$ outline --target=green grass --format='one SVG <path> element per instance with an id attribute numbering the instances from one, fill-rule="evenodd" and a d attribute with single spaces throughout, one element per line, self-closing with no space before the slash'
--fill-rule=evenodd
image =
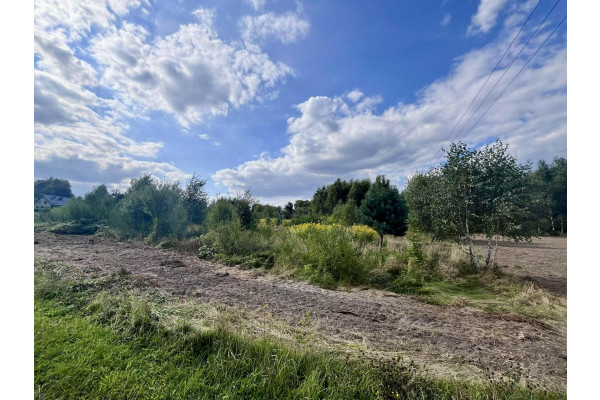
<path id="1" fill-rule="evenodd" d="M 131 289 L 137 286 L 133 277 L 123 273 L 118 273 L 93 281 L 70 281 L 54 273 L 50 263 L 36 266 L 35 285 L 35 398 L 46 399 L 316 399 L 406 398 L 471 399 L 506 398 L 514 399 L 561 398 L 565 396 L 516 386 L 513 382 L 477 384 L 425 378 L 419 374 L 416 367 L 396 361 L 367 361 L 331 353 L 319 353 L 287 345 L 267 338 L 253 338 L 241 336 L 222 329 L 197 330 L 191 325 L 183 323 L 172 326 L 163 322 L 155 312 L 151 297 L 144 297 Z"/>

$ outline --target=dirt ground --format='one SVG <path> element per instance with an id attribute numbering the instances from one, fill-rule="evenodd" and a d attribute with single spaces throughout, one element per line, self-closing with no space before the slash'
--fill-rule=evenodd
<path id="1" fill-rule="evenodd" d="M 407 297 L 376 290 L 365 290 L 350 292 L 326 290 L 304 283 L 278 279 L 258 273 L 200 260 L 193 256 L 131 242 L 114 242 L 104 238 L 35 233 L 35 258 L 69 264 L 90 273 L 123 268 L 170 294 L 217 301 L 231 306 L 253 310 L 261 308 L 268 302 L 273 316 L 296 325 L 308 310 L 318 330 L 333 342 L 355 343 L 363 347 L 390 354 L 401 354 L 436 373 L 469 376 L 484 376 L 490 370 L 499 372 L 514 371 L 526 382 L 536 382 L 552 390 L 566 391 L 567 364 L 566 325 L 549 325 L 502 318 L 475 309 L 447 307 L 426 304 Z M 533 279 L 556 279 L 550 286 L 562 287 L 557 282 L 566 282 L 566 239 L 551 239 L 529 245 L 505 246 L 498 252 L 499 264 L 508 265 L 507 272 L 528 275 Z"/>
<path id="2" fill-rule="evenodd" d="M 532 243 L 522 242 L 498 242 L 497 262 L 503 272 L 512 275 L 524 278 L 531 281 L 538 286 L 560 295 L 567 296 L 567 237 L 545 237 L 541 238 L 533 238 Z M 473 242 L 480 253 L 485 255 L 487 251 L 487 242 L 482 238 L 478 238 Z"/>

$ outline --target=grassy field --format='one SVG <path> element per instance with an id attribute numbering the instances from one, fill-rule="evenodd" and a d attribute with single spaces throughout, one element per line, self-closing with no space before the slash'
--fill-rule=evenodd
<path id="1" fill-rule="evenodd" d="M 96 280 L 75 281 L 56 274 L 54 265 L 38 262 L 35 275 L 35 396 L 40 399 L 69 398 L 88 399 L 111 398 L 143 399 L 212 398 L 238 399 L 389 398 L 485 399 L 490 398 L 561 398 L 565 396 L 523 387 L 509 381 L 478 384 L 426 378 L 413 366 L 399 361 L 383 361 L 363 360 L 334 352 L 313 352 L 307 346 L 295 347 L 267 336 L 257 339 L 229 331 L 221 325 L 198 327 L 180 319 L 174 320 L 157 310 L 168 308 L 168 300 L 150 296 L 134 277 L 123 272 L 116 272 Z"/>

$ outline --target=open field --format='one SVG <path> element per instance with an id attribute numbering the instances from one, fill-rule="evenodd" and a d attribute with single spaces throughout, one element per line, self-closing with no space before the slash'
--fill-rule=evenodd
<path id="1" fill-rule="evenodd" d="M 386 357 L 404 356 L 427 368 L 434 375 L 460 378 L 489 375 L 489 370 L 502 374 L 509 372 L 518 376 L 522 383 L 532 382 L 557 391 L 566 390 L 566 320 L 548 323 L 533 319 L 491 314 L 468 307 L 445 307 L 423 303 L 409 297 L 376 290 L 330 291 L 302 283 L 265 276 L 259 271 L 243 270 L 200 260 L 193 256 L 131 242 L 114 242 L 102 237 L 58 235 L 36 232 L 35 259 L 71 265 L 79 270 L 82 277 L 93 278 L 109 271 L 117 271 L 122 268 L 169 295 L 201 302 L 215 302 L 248 311 L 248 318 L 259 318 L 266 305 L 274 319 L 293 326 L 302 325 L 309 312 L 312 327 L 328 345 L 344 349 L 362 351 L 371 356 Z M 541 261 L 546 268 L 536 271 L 537 255 L 566 255 L 560 243 L 567 240 L 552 238 L 544 245 L 545 238 L 533 251 L 526 247 L 512 247 L 505 252 L 518 260 L 526 273 L 539 278 L 553 278 L 560 270 L 561 261 L 549 260 Z M 512 262 L 502 258 L 506 246 L 498 251 L 499 265 Z M 558 249 L 552 248 L 553 243 L 559 243 Z"/>
<path id="2" fill-rule="evenodd" d="M 502 272 L 529 280 L 538 286 L 554 293 L 567 296 L 567 237 L 544 237 L 542 238 L 532 238 L 532 243 L 522 242 L 498 242 L 498 264 Z M 487 250 L 487 244 L 484 239 L 478 238 L 473 242 L 477 249 L 483 253 Z"/>

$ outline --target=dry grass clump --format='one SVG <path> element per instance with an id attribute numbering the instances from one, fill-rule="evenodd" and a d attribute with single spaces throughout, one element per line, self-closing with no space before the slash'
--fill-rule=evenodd
<path id="1" fill-rule="evenodd" d="M 531 282 L 528 282 L 523 285 L 521 290 L 516 293 L 511 300 L 511 304 L 514 308 L 522 313 L 534 316 L 559 320 L 563 320 L 566 316 L 567 310 L 567 300 L 563 297 L 554 295 L 543 289 L 536 286 Z"/>

